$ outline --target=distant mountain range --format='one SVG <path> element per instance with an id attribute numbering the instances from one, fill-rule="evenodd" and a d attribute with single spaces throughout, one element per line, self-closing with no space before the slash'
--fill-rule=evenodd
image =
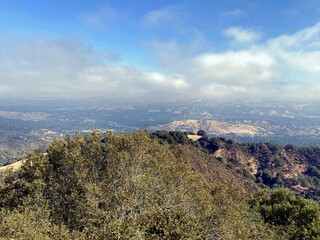
<path id="1" fill-rule="evenodd" d="M 200 101 L 155 103 L 130 103 L 122 102 L 114 103 L 102 100 L 83 99 L 78 101 L 66 100 L 28 99 L 0 99 L 0 165 L 9 163 L 26 156 L 29 151 L 40 148 L 46 148 L 53 138 L 60 138 L 68 134 L 72 135 L 78 132 L 87 133 L 96 128 L 102 132 L 109 131 L 118 132 L 130 132 L 140 129 L 149 129 L 150 131 L 163 130 L 171 131 L 176 130 L 196 132 L 200 129 L 205 130 L 208 135 L 235 139 L 239 142 L 271 142 L 285 145 L 290 143 L 302 146 L 317 146 L 320 142 L 320 111 L 317 103 L 261 103 L 245 102 L 241 103 L 235 102 Z"/>
<path id="2" fill-rule="evenodd" d="M 201 129 L 212 135 L 220 135 L 233 134 L 241 136 L 252 136 L 256 135 L 261 136 L 265 136 L 272 135 L 273 133 L 259 126 L 250 125 L 242 124 L 234 124 L 220 121 L 210 120 L 182 120 L 178 121 L 174 121 L 167 124 L 157 126 L 149 128 L 152 130 L 158 130 L 177 131 L 196 132 Z"/>

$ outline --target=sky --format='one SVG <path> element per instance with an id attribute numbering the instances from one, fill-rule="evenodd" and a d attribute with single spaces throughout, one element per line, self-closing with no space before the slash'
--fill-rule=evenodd
<path id="1" fill-rule="evenodd" d="M 186 0 L 182 1 L 172 0 L 112 0 L 108 1 L 96 0 L 40 0 L 0 0 L 0 97 L 51 97 L 55 98 L 78 97 L 103 97 L 108 99 L 169 101 L 195 99 L 205 99 L 275 101 L 320 101 L 320 0 Z"/>

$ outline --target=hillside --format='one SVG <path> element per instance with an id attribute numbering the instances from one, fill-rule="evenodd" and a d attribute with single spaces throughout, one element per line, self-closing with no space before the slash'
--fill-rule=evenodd
<path id="1" fill-rule="evenodd" d="M 201 134 L 204 135 L 197 137 L 188 133 L 184 133 L 172 131 L 168 132 L 164 131 L 157 131 L 151 135 L 172 144 L 184 144 L 196 146 L 206 152 L 210 157 L 218 160 L 226 166 L 236 172 L 253 181 L 259 186 L 263 188 L 269 187 L 273 188 L 286 187 L 294 191 L 296 194 L 319 200 L 320 186 L 320 147 L 299 147 L 289 144 L 285 146 L 269 143 L 254 143 L 240 144 L 233 140 L 229 139 L 215 137 L 209 138 L 203 130 Z M 212 171 L 217 166 L 205 168 Z M 203 159 L 197 162 L 206 163 Z M 192 136 L 192 140 L 188 140 L 188 136 Z"/>
<path id="2" fill-rule="evenodd" d="M 184 157 L 191 165 L 193 170 L 197 171 L 202 176 L 209 182 L 216 182 L 225 184 L 239 188 L 244 190 L 248 193 L 252 193 L 258 191 L 259 188 L 252 179 L 246 177 L 234 170 L 229 167 L 225 164 L 220 162 L 214 155 L 209 155 L 199 149 L 189 148 L 183 148 Z"/>
<path id="3" fill-rule="evenodd" d="M 44 154 L 34 152 L 29 154 L 25 162 L 13 171 L 7 173 L 0 185 L 0 239 L 241 239 L 318 239 L 320 235 L 320 208 L 317 202 L 296 197 L 289 189 L 281 189 L 273 191 L 260 191 L 253 178 L 239 171 L 244 163 L 234 161 L 233 165 L 226 163 L 223 156 L 231 163 L 224 149 L 231 146 L 230 156 L 237 156 L 239 148 L 245 153 L 245 147 L 240 148 L 238 144 L 227 141 L 212 152 L 213 142 L 203 136 L 197 141 L 190 140 L 187 133 L 177 132 L 158 132 L 151 134 L 145 132 L 123 133 L 118 136 L 109 132 L 103 135 L 97 132 L 93 132 L 85 136 L 79 134 L 73 137 L 68 136 L 63 140 L 54 140 Z"/>
<path id="4" fill-rule="evenodd" d="M 261 127 L 257 126 L 242 124 L 233 124 L 219 121 L 211 120 L 181 120 L 179 121 L 174 121 L 167 124 L 156 127 L 152 127 L 151 130 L 155 131 L 156 130 L 179 131 L 192 132 L 196 132 L 201 129 L 211 134 L 219 135 L 234 134 L 241 136 L 250 136 L 257 135 L 261 136 L 273 134 Z"/>
<path id="5" fill-rule="evenodd" d="M 55 140 L 44 155 L 30 154 L 21 169 L 7 176 L 0 188 L 0 207 L 4 209 L 0 223 L 0 236 L 7 238 L 32 239 L 184 239 L 194 239 L 198 236 L 207 236 L 211 239 L 224 236 L 234 239 L 247 239 L 254 231 L 256 236 L 260 236 L 258 229 L 265 227 L 260 220 L 255 224 L 250 226 L 246 223 L 255 216 L 248 212 L 249 216 L 242 216 L 246 210 L 245 194 L 239 187 L 213 182 L 199 174 L 204 172 L 198 163 L 207 156 L 199 150 L 189 146 L 172 147 L 150 138 L 147 133 L 123 134 L 119 137 L 110 133 L 103 137 L 95 132 L 85 137 L 78 135 L 74 138 L 67 138 L 63 141 Z M 224 171 L 229 170 L 211 157 L 205 160 Z M 229 173 L 228 177 L 235 179 L 238 175 Z M 239 228 L 235 225 L 240 223 L 244 226 Z M 10 227 L 8 232 L 8 222 Z"/>
<path id="6" fill-rule="evenodd" d="M 288 187 L 298 194 L 319 200 L 320 180 L 319 162 L 320 160 L 320 147 L 297 147 L 293 145 L 282 146 L 270 143 L 250 144 L 239 144 L 233 141 L 219 141 L 219 149 L 214 151 L 213 155 L 218 158 L 222 159 L 226 164 L 230 164 L 236 168 L 241 168 L 247 170 L 254 176 L 256 183 L 265 185 L 269 187 Z"/>
<path id="7" fill-rule="evenodd" d="M 191 165 L 193 169 L 210 181 L 236 185 L 247 192 L 254 192 L 261 188 L 269 187 L 274 188 L 281 187 L 285 187 L 289 188 L 299 195 L 319 200 L 320 186 L 320 171 L 319 167 L 320 157 L 320 147 L 297 147 L 293 145 L 284 146 L 268 143 L 260 143 L 240 144 L 233 140 L 227 140 L 223 138 L 210 138 L 178 131 L 158 131 L 151 134 L 153 138 L 161 139 L 167 141 L 171 146 L 180 145 L 175 147 L 178 155 L 184 152 L 184 157 Z M 19 169 L 25 160 L 23 160 L 0 168 L 0 174 L 3 174 L 6 170 L 11 169 L 15 170 Z"/>

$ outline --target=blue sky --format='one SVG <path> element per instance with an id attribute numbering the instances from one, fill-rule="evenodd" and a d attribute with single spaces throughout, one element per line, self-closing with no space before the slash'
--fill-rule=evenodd
<path id="1" fill-rule="evenodd" d="M 38 1 L 16 0 L 0 1 L 0 95 L 5 96 L 73 97 L 84 96 L 103 96 L 109 98 L 146 99 L 166 100 L 171 99 L 206 98 L 234 99 L 241 98 L 256 100 L 319 100 L 320 94 L 320 0 L 259 0 L 261 1 L 237 0 L 212 1 L 207 0 L 163 1 L 130 0 L 116 1 L 64 1 L 56 0 Z"/>

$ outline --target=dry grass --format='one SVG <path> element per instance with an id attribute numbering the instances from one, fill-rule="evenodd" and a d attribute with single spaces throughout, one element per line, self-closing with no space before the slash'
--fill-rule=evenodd
<path id="1" fill-rule="evenodd" d="M 190 135 L 192 134 L 186 136 L 193 141 L 196 141 L 200 139 L 202 137 L 198 135 Z"/>
<path id="2" fill-rule="evenodd" d="M 2 173 L 10 169 L 13 169 L 11 170 L 16 171 L 20 169 L 23 164 L 26 160 L 20 160 L 20 161 L 4 166 L 0 167 L 0 173 Z"/>
<path id="3" fill-rule="evenodd" d="M 178 121 L 174 121 L 168 124 L 158 126 L 153 130 L 164 130 L 173 131 L 177 130 L 182 131 L 188 131 L 197 132 L 200 128 L 208 133 L 218 135 L 229 134 L 231 133 L 243 136 L 247 136 L 271 134 L 264 129 L 258 126 L 249 125 L 243 124 L 234 124 L 212 120 L 203 120 L 205 121 L 197 120 L 182 120 Z"/>

